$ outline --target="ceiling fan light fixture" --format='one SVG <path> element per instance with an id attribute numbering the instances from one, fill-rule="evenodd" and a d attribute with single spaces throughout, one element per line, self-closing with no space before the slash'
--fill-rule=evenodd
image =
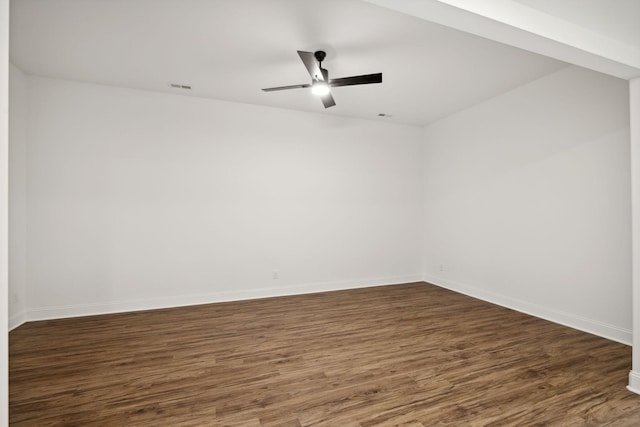
<path id="1" fill-rule="evenodd" d="M 326 82 L 322 81 L 315 81 L 312 85 L 311 90 L 314 95 L 319 96 L 324 96 L 328 94 L 329 94 L 330 90 L 329 86 Z"/>

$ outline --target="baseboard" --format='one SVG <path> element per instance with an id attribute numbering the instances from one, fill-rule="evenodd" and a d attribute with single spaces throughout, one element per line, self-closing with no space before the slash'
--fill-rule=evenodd
<path id="1" fill-rule="evenodd" d="M 634 393 L 639 394 L 640 394 L 640 372 L 636 372 L 632 370 L 629 373 L 629 383 L 627 387 L 628 390 Z"/>
<path id="2" fill-rule="evenodd" d="M 21 312 L 9 317 L 8 322 L 8 330 L 11 331 L 16 328 L 27 322 L 27 315 L 25 312 Z"/>
<path id="3" fill-rule="evenodd" d="M 289 286 L 215 292 L 203 294 L 177 295 L 168 297 L 152 298 L 134 300 L 47 307 L 30 309 L 26 315 L 26 321 L 34 321 L 95 315 L 148 310 L 234 301 L 303 294 L 341 290 L 370 287 L 383 285 L 422 282 L 422 275 L 407 275 L 401 276 L 354 280 L 312 283 Z"/>
<path id="4" fill-rule="evenodd" d="M 473 286 L 445 279 L 431 275 L 424 275 L 424 281 L 441 287 L 514 310 L 550 321 L 624 344 L 631 345 L 632 341 L 632 331 L 612 325 L 579 316 L 573 314 L 552 309 L 528 302 L 495 293 Z"/>

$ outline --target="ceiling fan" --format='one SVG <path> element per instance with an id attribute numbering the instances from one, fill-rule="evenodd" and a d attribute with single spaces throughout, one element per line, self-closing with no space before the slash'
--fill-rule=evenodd
<path id="1" fill-rule="evenodd" d="M 326 56 L 326 52 L 320 50 L 315 52 L 297 51 L 297 52 L 308 71 L 312 79 L 311 84 L 302 84 L 261 89 L 266 92 L 311 87 L 312 93 L 320 97 L 325 108 L 328 108 L 336 105 L 331 93 L 330 88 L 335 87 L 367 84 L 382 83 L 382 73 L 371 74 L 339 78 L 330 80 L 328 70 L 322 68 L 322 62 Z"/>

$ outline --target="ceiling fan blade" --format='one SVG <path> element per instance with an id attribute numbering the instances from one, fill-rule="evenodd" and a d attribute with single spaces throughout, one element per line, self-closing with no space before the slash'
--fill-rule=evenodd
<path id="1" fill-rule="evenodd" d="M 301 51 L 297 51 L 297 52 L 308 71 L 310 75 L 313 80 L 317 80 L 324 81 L 324 76 L 316 59 L 315 58 L 314 53 L 310 52 Z"/>
<path id="2" fill-rule="evenodd" d="M 357 85 L 378 83 L 382 83 L 382 73 L 375 73 L 377 74 L 372 74 L 355 76 L 342 78 L 332 79 L 328 82 L 331 87 L 336 87 L 353 85 Z"/>
<path id="3" fill-rule="evenodd" d="M 261 90 L 267 92 L 275 91 L 293 89 L 302 88 L 306 88 L 311 87 L 311 84 L 299 84 L 297 85 L 293 85 L 277 87 L 265 88 Z"/>
<path id="4" fill-rule="evenodd" d="M 323 104 L 325 108 L 328 108 L 336 105 L 336 104 L 330 92 L 328 94 L 321 96 L 321 99 Z"/>

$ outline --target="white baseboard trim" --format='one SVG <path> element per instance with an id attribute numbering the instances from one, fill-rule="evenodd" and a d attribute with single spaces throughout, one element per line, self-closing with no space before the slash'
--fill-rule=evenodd
<path id="1" fill-rule="evenodd" d="M 21 312 L 11 316 L 8 320 L 8 330 L 11 331 L 16 328 L 27 322 L 27 315 L 25 312 Z"/>
<path id="2" fill-rule="evenodd" d="M 482 300 L 566 326 L 586 332 L 624 344 L 631 345 L 632 341 L 632 331 L 627 329 L 608 324 L 569 313 L 548 308 L 532 303 L 495 293 L 473 286 L 449 280 L 439 277 L 431 275 L 426 275 L 422 278 L 425 282 Z"/>
<path id="3" fill-rule="evenodd" d="M 408 275 L 402 276 L 355 280 L 314 283 L 289 286 L 214 292 L 203 294 L 179 295 L 167 297 L 138 299 L 134 300 L 46 307 L 29 309 L 26 315 L 25 321 L 34 321 L 76 317 L 157 309 L 185 306 L 254 299 L 351 289 L 370 287 L 383 285 L 422 282 L 422 275 Z"/>
<path id="4" fill-rule="evenodd" d="M 631 370 L 629 374 L 629 385 L 628 383 L 627 389 L 632 392 L 638 394 L 640 394 L 640 372 L 636 372 L 632 370 Z"/>

